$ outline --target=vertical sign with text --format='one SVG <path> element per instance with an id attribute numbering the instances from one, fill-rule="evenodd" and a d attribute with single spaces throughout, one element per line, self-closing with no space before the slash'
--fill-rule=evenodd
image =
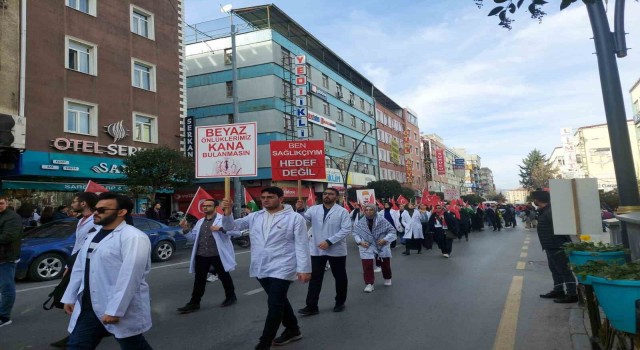
<path id="1" fill-rule="evenodd" d="M 187 116 L 184 121 L 185 125 L 185 153 L 186 157 L 190 158 L 194 158 L 195 145 L 194 144 L 195 140 L 194 139 L 194 134 L 195 122 L 193 116 Z"/>
<path id="2" fill-rule="evenodd" d="M 296 104 L 295 108 L 296 112 L 295 127 L 297 138 L 308 138 L 307 119 L 308 115 L 307 98 L 307 76 L 306 55 L 298 55 L 294 57 L 295 63 L 294 67 L 295 79 L 295 96 Z"/>
<path id="3" fill-rule="evenodd" d="M 435 152 L 436 160 L 436 166 L 437 174 L 440 175 L 444 175 L 446 174 L 445 161 L 444 151 L 445 150 L 437 148 Z"/>

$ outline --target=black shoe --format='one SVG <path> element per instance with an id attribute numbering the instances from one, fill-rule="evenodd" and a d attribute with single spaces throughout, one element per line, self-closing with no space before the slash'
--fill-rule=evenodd
<path id="1" fill-rule="evenodd" d="M 275 346 L 279 346 L 291 343 L 292 342 L 299 340 L 302 338 L 301 332 L 298 330 L 285 329 L 281 335 L 281 336 L 274 339 L 273 344 Z"/>
<path id="2" fill-rule="evenodd" d="M 236 303 L 237 303 L 237 298 L 234 294 L 234 296 L 228 297 L 220 304 L 221 307 L 225 307 L 230 306 Z"/>
<path id="3" fill-rule="evenodd" d="M 565 296 L 558 298 L 554 300 L 555 303 L 564 304 L 574 303 L 578 302 L 578 296 L 576 295 L 565 295 Z"/>
<path id="4" fill-rule="evenodd" d="M 401 254 L 405 255 L 410 255 L 410 252 L 408 251 L 406 251 Z"/>
<path id="5" fill-rule="evenodd" d="M 343 304 L 336 304 L 333 309 L 333 312 L 341 312 L 345 310 L 345 305 Z"/>
<path id="6" fill-rule="evenodd" d="M 272 347 L 268 344 L 265 344 L 261 342 L 257 344 L 254 349 L 257 350 L 270 350 L 271 348 Z"/>
<path id="7" fill-rule="evenodd" d="M 190 313 L 196 311 L 200 309 L 200 307 L 199 303 L 193 303 L 189 302 L 184 306 L 180 308 L 177 309 L 178 312 L 182 314 Z"/>
<path id="8" fill-rule="evenodd" d="M 307 306 L 303 308 L 298 310 L 298 313 L 305 316 L 315 315 L 319 313 L 319 311 L 317 307 L 311 307 Z"/>
<path id="9" fill-rule="evenodd" d="M 551 299 L 555 299 L 564 297 L 565 295 L 564 291 L 559 291 L 553 290 L 549 292 L 548 293 L 539 295 L 541 297 L 539 298 Z"/>
<path id="10" fill-rule="evenodd" d="M 51 347 L 58 348 L 66 348 L 69 337 L 69 336 L 66 337 L 58 341 L 51 343 L 50 344 Z"/>

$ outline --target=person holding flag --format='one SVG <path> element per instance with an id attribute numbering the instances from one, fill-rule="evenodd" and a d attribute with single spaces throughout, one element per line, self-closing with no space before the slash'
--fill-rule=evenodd
<path id="1" fill-rule="evenodd" d="M 298 311 L 301 315 L 314 315 L 319 313 L 318 302 L 327 261 L 330 263 L 332 273 L 334 277 L 336 293 L 334 312 L 344 311 L 347 294 L 348 282 L 346 270 L 346 260 L 347 252 L 346 237 L 351 233 L 352 225 L 348 211 L 336 204 L 339 194 L 338 190 L 334 188 L 327 188 L 323 193 L 323 204 L 312 206 L 305 210 L 301 199 L 297 203 L 296 208 L 301 216 L 310 224 L 313 231 L 309 244 L 312 264 L 312 273 L 306 300 L 306 306 Z"/>

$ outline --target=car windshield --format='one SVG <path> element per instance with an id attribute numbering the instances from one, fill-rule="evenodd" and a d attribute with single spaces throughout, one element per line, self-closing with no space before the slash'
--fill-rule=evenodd
<path id="1" fill-rule="evenodd" d="M 24 238 L 64 238 L 69 236 L 74 233 L 77 225 L 77 220 L 59 220 L 42 225 L 25 232 Z"/>

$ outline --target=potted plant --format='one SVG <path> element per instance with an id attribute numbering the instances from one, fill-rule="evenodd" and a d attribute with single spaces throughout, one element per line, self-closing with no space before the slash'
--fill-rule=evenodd
<path id="1" fill-rule="evenodd" d="M 595 260 L 604 261 L 608 261 L 620 264 L 625 263 L 625 253 L 626 251 L 623 246 L 607 244 L 600 242 L 592 242 L 585 240 L 584 241 L 567 243 L 564 245 L 564 249 L 569 259 L 570 263 L 574 266 L 578 266 L 583 265 L 589 261 Z"/>

